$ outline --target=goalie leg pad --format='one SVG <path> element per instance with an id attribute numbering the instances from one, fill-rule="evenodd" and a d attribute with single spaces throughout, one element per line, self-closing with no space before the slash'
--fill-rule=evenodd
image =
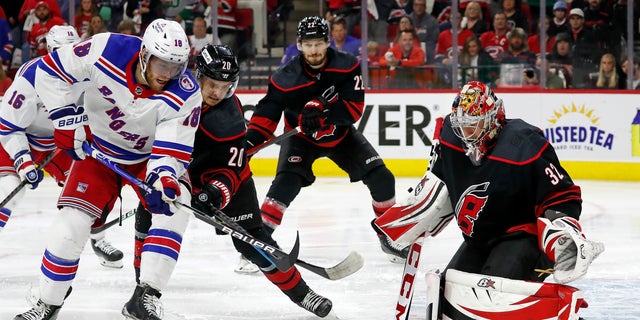
<path id="1" fill-rule="evenodd" d="M 579 222 L 571 217 L 565 216 L 551 221 L 546 218 L 538 218 L 538 230 L 540 246 L 545 253 L 554 263 L 554 279 L 559 283 L 567 283 L 575 280 L 585 275 L 591 263 L 598 255 L 604 251 L 604 244 L 598 242 L 587 240 L 582 232 Z"/>
<path id="2" fill-rule="evenodd" d="M 576 314 L 580 308 L 587 307 L 583 293 L 576 288 L 560 284 L 524 281 L 464 272 L 449 268 L 446 273 L 443 307 L 443 319 L 545 319 L 576 320 L 580 317 Z"/>
<path id="3" fill-rule="evenodd" d="M 406 246 L 414 242 L 423 233 L 434 236 L 440 232 L 453 218 L 454 214 L 449 197 L 447 188 L 444 182 L 428 171 L 412 192 L 410 196 L 402 202 L 396 204 L 389 209 L 381 216 L 375 220 L 375 224 L 391 239 Z"/>

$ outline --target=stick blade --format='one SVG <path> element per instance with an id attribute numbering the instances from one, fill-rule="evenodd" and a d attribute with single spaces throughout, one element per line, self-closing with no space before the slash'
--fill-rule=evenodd
<path id="1" fill-rule="evenodd" d="M 336 265 L 330 268 L 326 269 L 329 280 L 338 280 L 348 276 L 356 272 L 362 268 L 364 264 L 364 259 L 357 251 L 352 251 L 345 259 Z"/>
<path id="2" fill-rule="evenodd" d="M 294 265 L 297 259 L 299 253 L 300 245 L 299 236 L 299 232 L 297 232 L 295 242 L 291 252 L 286 255 L 282 254 L 279 252 L 269 252 L 268 254 L 273 258 L 273 262 L 278 270 L 285 272 L 291 269 Z"/>

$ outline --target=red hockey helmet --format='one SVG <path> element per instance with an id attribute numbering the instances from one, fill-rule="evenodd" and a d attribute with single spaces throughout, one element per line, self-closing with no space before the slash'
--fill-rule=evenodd
<path id="1" fill-rule="evenodd" d="M 479 165 L 481 159 L 490 149 L 494 145 L 500 130 L 505 124 L 505 114 L 502 100 L 497 98 L 493 92 L 486 84 L 476 81 L 471 81 L 464 85 L 459 93 L 454 100 L 452 107 L 451 120 L 452 128 L 454 132 L 465 144 L 465 149 L 467 154 L 475 165 Z"/>

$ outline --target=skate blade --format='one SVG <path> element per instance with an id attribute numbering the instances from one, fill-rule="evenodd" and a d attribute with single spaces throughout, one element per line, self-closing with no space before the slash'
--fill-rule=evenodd
<path id="1" fill-rule="evenodd" d="M 240 266 L 234 269 L 234 272 L 242 274 L 254 274 L 258 272 L 259 270 L 259 268 L 254 264 L 250 264 L 252 263 L 241 266 Z"/>
<path id="2" fill-rule="evenodd" d="M 113 261 L 109 261 L 101 259 L 98 260 L 100 260 L 100 264 L 105 267 L 119 269 L 123 268 L 123 262 L 121 258 L 121 260 Z"/>

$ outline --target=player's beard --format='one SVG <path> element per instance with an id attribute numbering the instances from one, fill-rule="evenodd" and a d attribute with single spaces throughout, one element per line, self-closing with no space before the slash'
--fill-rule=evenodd
<path id="1" fill-rule="evenodd" d="M 319 54 L 311 55 L 305 55 L 304 59 L 307 64 L 311 67 L 315 69 L 322 67 L 325 64 L 326 60 L 326 53 L 317 53 Z"/>

